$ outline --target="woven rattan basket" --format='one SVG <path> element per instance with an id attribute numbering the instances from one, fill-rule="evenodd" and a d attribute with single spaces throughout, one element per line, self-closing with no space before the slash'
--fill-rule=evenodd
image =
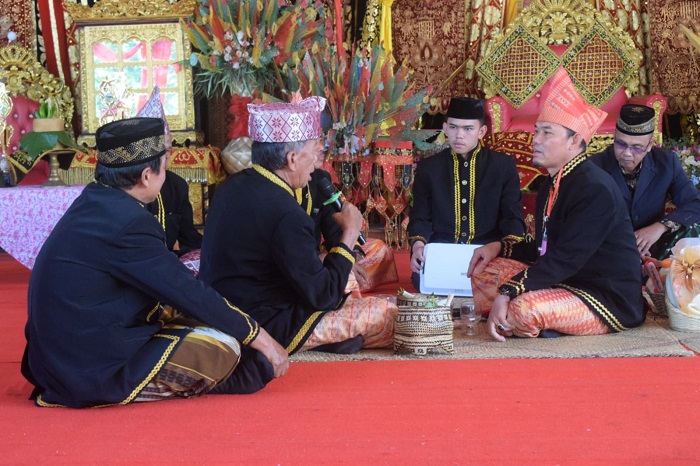
<path id="1" fill-rule="evenodd" d="M 394 351 L 398 354 L 403 353 L 412 353 L 418 355 L 424 355 L 433 350 L 443 351 L 449 354 L 454 353 L 453 336 L 453 326 L 451 310 L 451 296 L 441 300 L 433 295 L 413 294 L 400 290 L 397 297 L 398 312 L 395 324 Z"/>
<path id="2" fill-rule="evenodd" d="M 700 332 L 700 317 L 687 314 L 674 305 L 666 298 L 666 307 L 668 314 L 670 328 L 680 331 L 689 332 Z"/>
<path id="3" fill-rule="evenodd" d="M 668 311 L 666 301 L 666 293 L 648 293 L 654 305 L 656 314 L 660 316 L 668 316 Z"/>

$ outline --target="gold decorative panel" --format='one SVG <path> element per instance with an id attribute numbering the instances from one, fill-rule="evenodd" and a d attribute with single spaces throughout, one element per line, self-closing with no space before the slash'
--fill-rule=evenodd
<path id="1" fill-rule="evenodd" d="M 191 53 L 189 41 L 185 40 L 180 22 L 164 22 L 155 24 L 86 25 L 79 28 L 79 45 L 81 65 L 80 74 L 80 88 L 82 99 L 82 133 L 80 140 L 90 145 L 94 145 L 94 134 L 99 127 L 108 122 L 134 116 L 145 103 L 156 85 L 159 87 L 167 120 L 176 142 L 200 139 L 195 130 L 195 120 L 191 69 L 180 64 Z"/>

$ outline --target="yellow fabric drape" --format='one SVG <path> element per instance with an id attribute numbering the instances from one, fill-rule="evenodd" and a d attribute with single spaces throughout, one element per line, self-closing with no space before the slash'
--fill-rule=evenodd
<path id="1" fill-rule="evenodd" d="M 392 21 L 391 10 L 394 0 L 380 0 L 381 6 L 381 13 L 380 32 L 379 37 L 380 41 L 383 45 L 387 55 L 391 55 L 393 50 L 392 39 Z"/>
<path id="2" fill-rule="evenodd" d="M 362 48 L 368 48 L 376 43 L 378 32 L 378 23 L 380 19 L 379 0 L 367 0 L 366 11 L 363 23 L 363 29 L 361 43 Z"/>

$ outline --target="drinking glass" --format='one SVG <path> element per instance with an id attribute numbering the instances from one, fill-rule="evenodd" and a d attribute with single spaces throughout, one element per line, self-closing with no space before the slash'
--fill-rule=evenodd
<path id="1" fill-rule="evenodd" d="M 480 306 L 471 301 L 464 301 L 460 308 L 460 315 L 465 335 L 474 336 L 479 334 L 479 328 L 478 324 L 482 316 L 482 312 Z"/>

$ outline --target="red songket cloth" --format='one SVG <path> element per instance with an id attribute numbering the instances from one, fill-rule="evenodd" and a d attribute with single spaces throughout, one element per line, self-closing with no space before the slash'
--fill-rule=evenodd
<path id="1" fill-rule="evenodd" d="M 610 329 L 574 294 L 562 288 L 547 288 L 540 290 L 531 291 L 521 294 L 509 302 L 507 321 L 515 326 L 514 335 L 521 337 L 537 337 L 542 330 L 548 329 L 571 335 L 597 335 L 610 333 Z M 494 258 L 483 272 L 472 277 L 475 303 L 480 304 L 485 313 L 490 312 L 494 300 L 498 293 L 498 287 L 512 277 L 526 269 L 528 265 L 510 259 Z"/>

